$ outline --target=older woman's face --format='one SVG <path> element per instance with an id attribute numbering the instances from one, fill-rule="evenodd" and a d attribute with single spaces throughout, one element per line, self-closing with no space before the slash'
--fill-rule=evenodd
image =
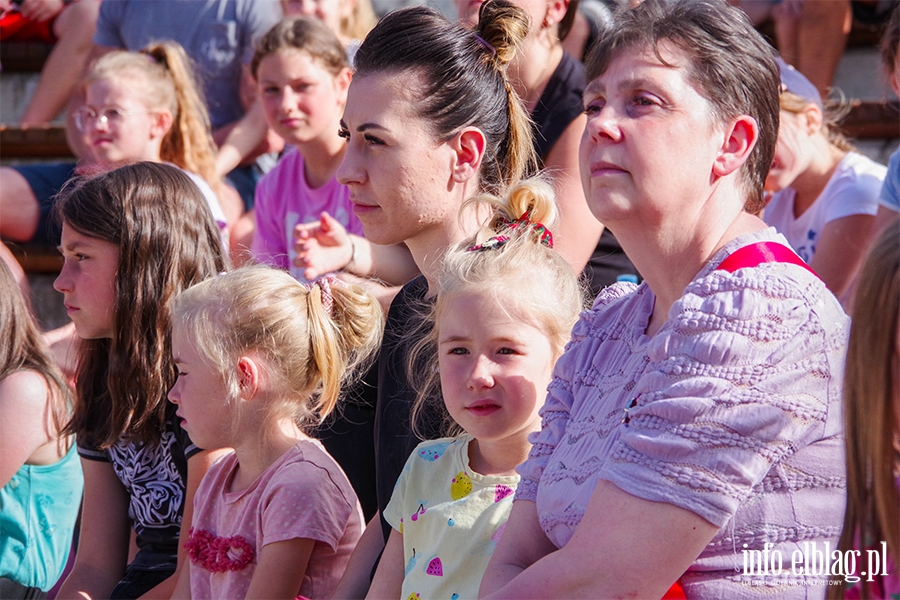
<path id="1" fill-rule="evenodd" d="M 348 146 L 337 176 L 338 182 L 349 187 L 355 213 L 361 221 L 367 238 L 374 243 L 385 245 L 408 241 L 433 229 L 454 222 L 461 203 L 450 193 L 454 151 L 447 142 L 437 140 L 428 122 L 416 114 L 421 88 L 417 74 L 392 72 L 371 74 L 354 78 L 350 86 L 342 123 L 341 135 L 347 139 Z"/>
<path id="2" fill-rule="evenodd" d="M 681 51 L 663 42 L 658 49 L 669 66 L 662 64 L 651 49 L 626 49 L 613 59 L 605 72 L 587 86 L 584 98 L 588 121 L 582 137 L 579 155 L 582 182 L 592 213 L 603 222 L 609 224 L 637 217 L 655 219 L 661 216 L 682 214 L 691 219 L 690 203 L 702 202 L 708 197 L 713 164 L 725 141 L 725 128 L 716 124 L 710 103 L 702 97 L 684 75 L 688 60 Z"/>

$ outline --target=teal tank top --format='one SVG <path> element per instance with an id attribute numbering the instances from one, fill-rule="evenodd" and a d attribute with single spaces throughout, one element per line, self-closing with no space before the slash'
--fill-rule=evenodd
<path id="1" fill-rule="evenodd" d="M 23 465 L 0 492 L 0 576 L 7 577 L 23 585 L 49 591 L 60 577 L 67 561 L 83 489 L 83 475 L 80 461 L 74 443 L 67 454 L 58 462 L 50 465 Z"/>

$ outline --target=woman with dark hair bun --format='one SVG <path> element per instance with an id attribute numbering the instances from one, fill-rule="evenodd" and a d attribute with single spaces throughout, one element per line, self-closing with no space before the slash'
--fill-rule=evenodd
<path id="1" fill-rule="evenodd" d="M 531 130 L 525 110 L 506 77 L 506 68 L 527 32 L 528 20 L 524 12 L 507 0 L 495 0 L 484 5 L 475 31 L 451 22 L 432 9 L 420 7 L 397 11 L 386 16 L 369 34 L 356 54 L 356 72 L 350 87 L 342 125 L 348 147 L 337 179 L 350 188 L 354 211 L 362 223 L 367 239 L 378 245 L 405 243 L 422 275 L 405 284 L 393 301 L 388 316 L 378 364 L 378 384 L 375 433 L 377 493 L 380 512 L 386 507 L 399 473 L 419 439 L 412 432 L 410 410 L 417 393 L 406 377 L 408 351 L 421 335 L 415 331 L 415 315 L 434 297 L 434 278 L 447 248 L 474 233 L 484 215 L 461 209 L 468 198 L 484 192 L 499 194 L 534 170 Z M 371 521 L 334 597 L 364 597 L 372 568 L 391 528 L 379 517 Z M 354 237 L 355 248 L 344 233 L 337 236 L 338 249 L 357 266 L 371 263 L 370 247 L 380 253 L 386 247 L 363 245 Z M 426 415 L 419 429 L 432 438 L 439 437 L 439 420 Z"/>

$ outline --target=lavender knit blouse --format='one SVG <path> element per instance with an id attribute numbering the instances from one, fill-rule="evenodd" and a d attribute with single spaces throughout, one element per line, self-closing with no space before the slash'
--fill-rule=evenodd
<path id="1" fill-rule="evenodd" d="M 827 543 L 836 548 L 846 502 L 840 400 L 849 320 L 835 298 L 817 278 L 799 266 L 772 262 L 730 273 L 714 270 L 731 251 L 748 244 L 766 240 L 788 243 L 771 228 L 730 241 L 698 274 L 669 312 L 667 321 L 653 338 L 644 335 L 656 298 L 647 285 L 617 284 L 605 290 L 575 326 L 569 346 L 557 364 L 542 412 L 542 431 L 532 435 L 533 448 L 527 461 L 518 470 L 522 478 L 515 499 L 535 501 L 542 529 L 557 547 L 566 545 L 580 522 L 598 479 L 608 480 L 628 493 L 647 500 L 670 503 L 693 512 L 721 528 L 682 579 L 687 597 L 824 597 L 823 577 L 792 570 L 791 553 Z M 779 576 L 744 575 L 744 550 L 762 550 L 768 541 L 783 555 L 783 571 Z"/>

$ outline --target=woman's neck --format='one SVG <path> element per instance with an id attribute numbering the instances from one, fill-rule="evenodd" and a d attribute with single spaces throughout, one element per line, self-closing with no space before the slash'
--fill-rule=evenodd
<path id="1" fill-rule="evenodd" d="M 416 265 L 429 282 L 429 296 L 436 294 L 436 277 L 444 256 L 450 246 L 460 243 L 475 233 L 482 221 L 474 210 L 470 210 L 462 218 L 447 218 L 442 223 L 429 227 L 412 238 L 405 240 Z M 464 200 L 472 196 L 478 190 L 468 193 L 472 186 L 467 183 L 455 185 L 455 192 L 447 197 L 448 206 L 461 206 Z"/>
<path id="2" fill-rule="evenodd" d="M 544 90 L 563 57 L 564 50 L 556 38 L 546 29 L 542 29 L 531 36 L 530 34 L 509 67 L 508 74 L 515 90 L 522 100 L 529 114 L 533 113 Z"/>
<path id="3" fill-rule="evenodd" d="M 300 441 L 308 438 L 294 423 L 289 417 L 279 422 L 273 430 L 266 433 L 262 433 L 263 422 L 258 423 L 257 427 L 248 428 L 240 437 L 245 442 L 235 445 L 235 451 L 238 463 L 238 467 L 228 492 L 238 492 L 248 488 L 264 472 L 273 464 Z"/>
<path id="4" fill-rule="evenodd" d="M 329 129 L 328 133 L 309 141 L 295 144 L 299 153 L 304 157 L 304 175 L 308 186 L 312 189 L 317 189 L 325 185 L 334 178 L 346 150 L 346 142 L 335 133 L 340 129 L 336 123 L 333 129 Z"/>
<path id="5" fill-rule="evenodd" d="M 794 218 L 798 218 L 811 207 L 821 194 L 834 174 L 838 166 L 847 154 L 847 152 L 828 142 L 823 135 L 821 147 L 816 153 L 808 168 L 795 179 L 791 186 L 795 193 L 793 205 Z"/>
<path id="6" fill-rule="evenodd" d="M 694 227 L 685 227 L 683 217 L 670 223 L 628 223 L 620 228 L 610 224 L 623 248 L 656 297 L 653 312 L 646 333 L 652 337 L 665 322 L 670 308 L 683 294 L 685 289 L 712 257 L 728 242 L 740 236 L 765 229 L 766 225 L 758 218 L 737 208 L 740 204 L 734 205 L 731 211 L 725 210 L 714 198 L 696 212 L 703 215 Z"/>

